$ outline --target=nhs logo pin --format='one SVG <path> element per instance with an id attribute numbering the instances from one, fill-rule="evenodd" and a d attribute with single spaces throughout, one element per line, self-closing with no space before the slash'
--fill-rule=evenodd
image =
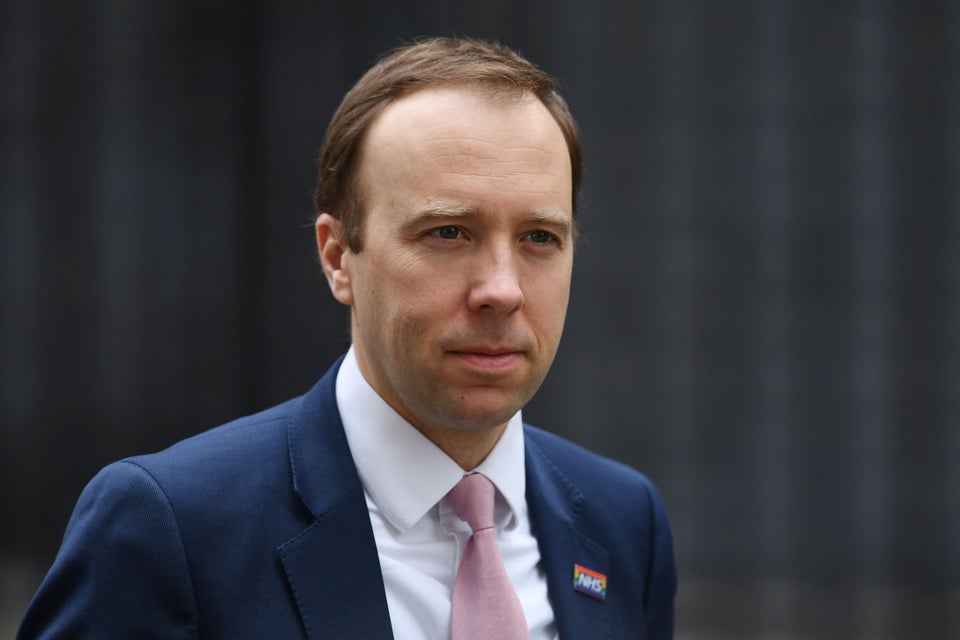
<path id="1" fill-rule="evenodd" d="M 601 600 L 605 600 L 607 587 L 607 579 L 606 575 L 589 569 L 578 564 L 574 564 L 574 569 L 573 588 L 576 590 Z"/>

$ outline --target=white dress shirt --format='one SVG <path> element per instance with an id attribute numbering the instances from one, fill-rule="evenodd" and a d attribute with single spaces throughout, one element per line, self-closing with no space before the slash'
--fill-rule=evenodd
<path id="1" fill-rule="evenodd" d="M 397 640 L 445 640 L 449 638 L 451 597 L 460 557 L 471 534 L 468 524 L 457 517 L 443 498 L 464 475 L 464 470 L 388 405 L 364 379 L 351 346 L 339 370 L 336 382 L 336 398 L 349 445 L 363 485 L 380 561 L 393 632 Z M 492 452 L 474 471 L 484 474 L 496 485 L 495 520 L 498 542 L 508 575 L 518 593 L 533 640 L 556 640 L 557 632 L 536 541 L 531 531 L 525 497 L 524 443 L 521 414 L 515 414 Z"/>

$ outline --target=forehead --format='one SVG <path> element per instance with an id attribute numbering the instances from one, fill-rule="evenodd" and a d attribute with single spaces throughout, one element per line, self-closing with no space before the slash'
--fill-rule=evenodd
<path id="1" fill-rule="evenodd" d="M 476 87 L 441 87 L 421 90 L 403 97 L 391 104 L 372 124 L 365 139 L 361 155 L 360 174 L 367 193 L 392 185 L 419 183 L 441 184 L 456 179 L 458 185 L 497 189 L 498 180 L 515 189 L 520 182 L 532 191 L 565 192 L 562 196 L 572 200 L 570 193 L 571 172 L 569 151 L 559 126 L 545 106 L 533 94 L 518 92 L 492 92 Z"/>
<path id="2" fill-rule="evenodd" d="M 429 116 L 456 113 L 464 119 L 463 107 L 487 107 L 505 111 L 520 108 L 538 106 L 546 109 L 537 97 L 530 91 L 477 84 L 453 84 L 423 87 L 396 97 L 381 113 L 374 121 L 374 125 L 388 123 L 393 119 L 410 118 L 418 113 Z"/>
<path id="3" fill-rule="evenodd" d="M 544 104 L 533 93 L 467 85 L 463 86 L 444 86 L 421 89 L 396 100 L 388 106 L 372 124 L 368 137 L 374 138 L 385 131 L 404 132 L 441 130 L 445 128 L 485 130 L 489 132 L 499 129 L 505 132 L 512 128 L 521 128 L 532 134 L 561 134 L 558 126 Z"/>

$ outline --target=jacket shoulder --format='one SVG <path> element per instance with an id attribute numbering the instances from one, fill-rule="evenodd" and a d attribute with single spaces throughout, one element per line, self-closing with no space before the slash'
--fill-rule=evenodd
<path id="1" fill-rule="evenodd" d="M 524 424 L 525 442 L 531 457 L 539 463 L 551 468 L 554 473 L 562 476 L 574 486 L 579 487 L 605 486 L 612 490 L 617 489 L 632 491 L 641 490 L 656 493 L 656 488 L 650 479 L 644 474 L 631 466 L 599 454 L 569 440 L 531 425 Z"/>

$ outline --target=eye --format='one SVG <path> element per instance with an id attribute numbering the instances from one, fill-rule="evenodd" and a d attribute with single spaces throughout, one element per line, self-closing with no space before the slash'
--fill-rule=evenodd
<path id="1" fill-rule="evenodd" d="M 448 225 L 446 226 L 440 227 L 431 231 L 431 234 L 442 239 L 449 240 L 454 240 L 459 239 L 462 235 L 460 228 L 452 225 Z"/>
<path id="2" fill-rule="evenodd" d="M 527 238 L 532 242 L 538 244 L 545 244 L 550 242 L 556 240 L 555 236 L 550 232 L 543 230 L 538 230 L 528 233 Z"/>

